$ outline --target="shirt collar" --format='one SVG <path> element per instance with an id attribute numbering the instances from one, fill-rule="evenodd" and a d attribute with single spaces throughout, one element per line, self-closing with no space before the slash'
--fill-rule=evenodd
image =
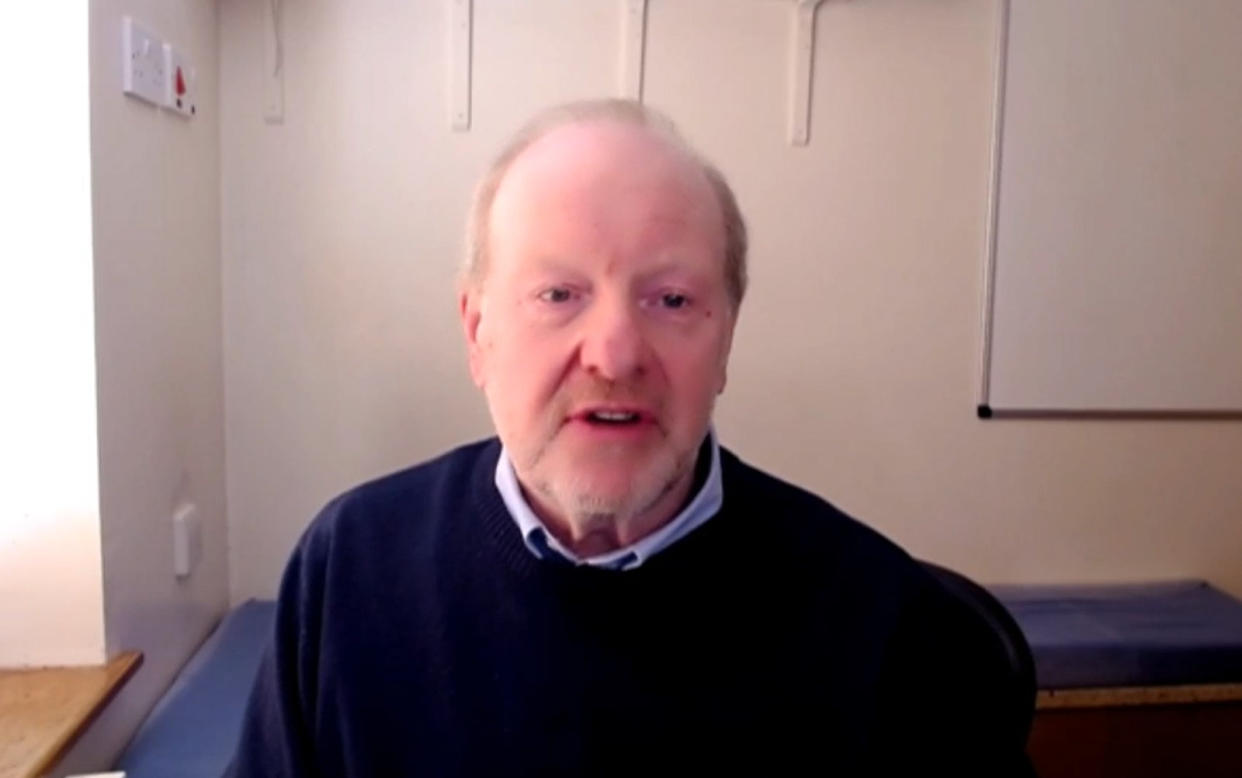
<path id="1" fill-rule="evenodd" d="M 523 495 L 511 460 L 506 449 L 502 447 L 495 471 L 495 483 L 509 513 L 517 525 L 527 547 L 536 557 L 550 561 L 620 570 L 628 570 L 638 567 L 651 557 L 670 546 L 717 514 L 722 503 L 723 494 L 719 448 L 714 430 L 709 427 L 707 445 L 710 462 L 707 477 L 692 500 L 672 520 L 634 543 L 607 553 L 582 558 L 559 542 L 535 513 Z"/>

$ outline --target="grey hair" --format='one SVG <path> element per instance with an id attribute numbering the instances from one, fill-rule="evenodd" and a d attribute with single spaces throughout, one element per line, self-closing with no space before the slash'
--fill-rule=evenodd
<path id="1" fill-rule="evenodd" d="M 550 108 L 538 114 L 516 133 L 492 163 L 475 189 L 470 208 L 467 227 L 464 278 L 469 283 L 479 283 L 486 272 L 488 257 L 488 227 L 493 200 L 506 173 L 516 158 L 534 143 L 555 129 L 572 124 L 599 121 L 612 121 L 646 128 L 688 155 L 699 167 L 715 194 L 724 227 L 724 250 L 723 263 L 727 292 L 734 311 L 740 307 L 747 285 L 747 230 L 734 194 L 722 173 L 711 163 L 687 144 L 666 115 L 637 101 L 622 99 L 598 99 L 572 102 Z"/>

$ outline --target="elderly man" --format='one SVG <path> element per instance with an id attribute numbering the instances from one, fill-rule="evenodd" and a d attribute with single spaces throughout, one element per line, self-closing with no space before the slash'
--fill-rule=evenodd
<path id="1" fill-rule="evenodd" d="M 1023 766 L 1022 744 L 1001 729 L 997 683 L 1005 665 L 985 626 L 899 548 L 807 492 L 751 468 L 718 444 L 710 423 L 715 398 L 724 388 L 732 337 L 746 285 L 746 235 L 736 202 L 722 175 L 681 141 L 665 118 L 631 102 L 603 101 L 563 106 L 536 119 L 499 158 L 475 194 L 460 308 L 472 377 L 485 395 L 498 436 L 354 489 L 330 503 L 303 535 L 282 581 L 274 640 L 259 673 L 233 770 L 237 776 L 578 775 L 686 772 L 880 774 L 904 764 L 951 774 L 1007 775 Z"/>

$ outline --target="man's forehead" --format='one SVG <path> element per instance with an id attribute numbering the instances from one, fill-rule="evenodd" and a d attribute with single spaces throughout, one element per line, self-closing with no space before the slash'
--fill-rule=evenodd
<path id="1" fill-rule="evenodd" d="M 524 198 L 569 191 L 573 192 L 610 187 L 661 188 L 680 191 L 687 196 L 710 196 L 711 192 L 701 168 L 689 154 L 672 140 L 647 127 L 611 119 L 602 119 L 562 125 L 551 130 L 536 140 L 514 159 L 502 179 L 496 195 L 497 202 L 519 194 Z"/>
<path id="2" fill-rule="evenodd" d="M 645 231 L 702 230 L 711 233 L 722 232 L 718 202 L 700 164 L 674 142 L 645 127 L 605 120 L 557 127 L 536 141 L 514 160 L 501 181 L 490 210 L 489 232 L 497 239 L 557 225 L 582 231 L 621 226 L 628 231 L 640 226 Z"/>

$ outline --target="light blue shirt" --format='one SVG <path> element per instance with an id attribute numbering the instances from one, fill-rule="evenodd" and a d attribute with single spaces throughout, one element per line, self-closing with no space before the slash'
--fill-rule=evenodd
<path id="1" fill-rule="evenodd" d="M 656 554 L 672 545 L 718 513 L 723 495 L 719 449 L 714 431 L 709 429 L 710 468 L 706 480 L 695 496 L 679 514 L 654 532 L 625 547 L 607 553 L 581 558 L 558 541 L 531 508 L 523 495 L 511 460 L 506 449 L 502 447 L 495 473 L 495 483 L 510 515 L 517 525 L 528 549 L 539 559 L 548 559 L 552 553 L 576 565 L 587 565 L 618 570 L 635 569 Z"/>

